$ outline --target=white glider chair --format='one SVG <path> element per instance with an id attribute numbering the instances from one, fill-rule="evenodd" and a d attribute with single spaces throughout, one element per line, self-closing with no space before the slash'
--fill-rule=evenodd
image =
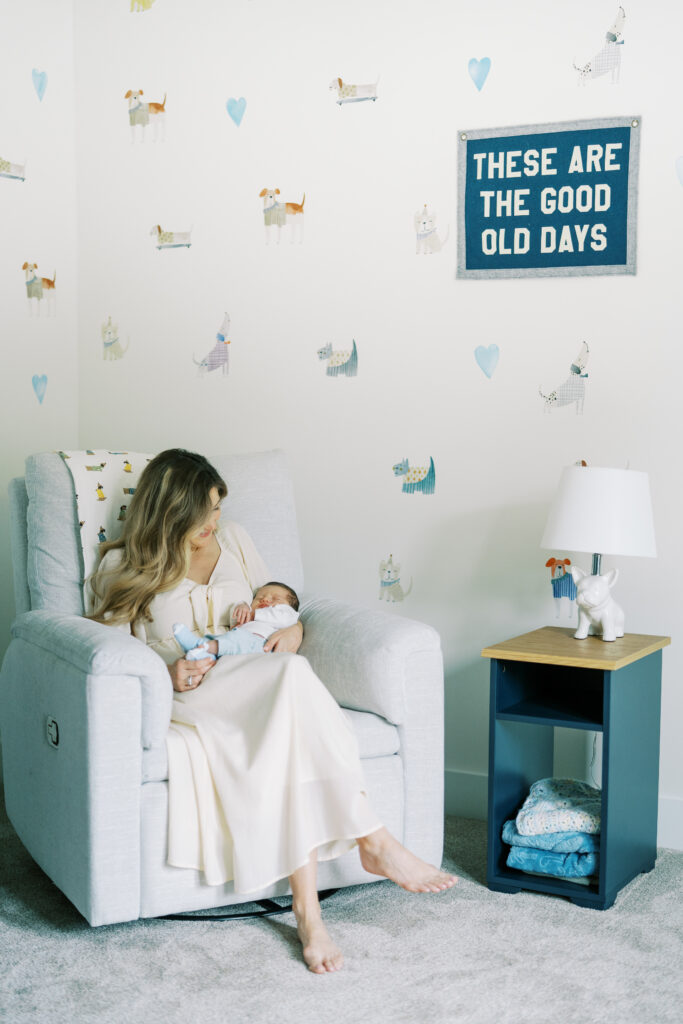
<path id="1" fill-rule="evenodd" d="M 10 483 L 11 536 L 17 616 L 0 677 L 0 727 L 7 813 L 20 839 L 35 861 L 93 926 L 202 910 L 288 894 L 286 878 L 249 898 L 233 892 L 232 885 L 208 886 L 199 872 L 166 865 L 168 785 L 165 740 L 171 714 L 172 686 L 164 661 L 135 637 L 83 618 L 83 557 L 72 474 L 58 453 L 42 453 L 26 459 L 26 476 Z M 397 616 L 305 594 L 292 487 L 282 451 L 210 458 L 229 485 L 223 514 L 247 528 L 274 577 L 288 581 L 301 596 L 305 637 L 301 652 L 349 716 L 359 741 L 368 794 L 383 822 L 408 848 L 432 863 L 441 863 L 443 836 L 443 671 L 439 637 L 431 627 Z M 363 870 L 356 849 L 341 858 L 319 865 L 320 890 L 378 880 Z"/>

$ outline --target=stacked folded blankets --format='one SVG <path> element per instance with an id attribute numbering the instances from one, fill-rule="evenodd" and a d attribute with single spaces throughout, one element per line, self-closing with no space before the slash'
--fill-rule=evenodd
<path id="1" fill-rule="evenodd" d="M 576 881 L 589 880 L 599 872 L 599 861 L 601 810 L 601 791 L 577 780 L 548 778 L 534 783 L 516 819 L 505 822 L 501 838 L 511 846 L 506 865 L 526 872 L 553 876 Z"/>

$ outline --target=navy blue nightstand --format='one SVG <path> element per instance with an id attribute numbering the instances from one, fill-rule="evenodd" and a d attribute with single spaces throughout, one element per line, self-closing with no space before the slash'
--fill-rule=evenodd
<path id="1" fill-rule="evenodd" d="M 546 627 L 482 650 L 482 656 L 491 659 L 487 886 L 492 890 L 514 894 L 523 889 L 569 897 L 577 905 L 605 910 L 613 904 L 619 890 L 637 875 L 653 868 L 656 858 L 662 648 L 671 643 L 668 637 L 629 634 L 609 644 L 595 637 L 575 641 L 572 629 Z M 515 817 L 533 782 L 553 775 L 554 726 L 603 733 L 601 841 L 600 869 L 597 884 L 581 885 L 557 878 L 536 876 L 506 866 L 508 847 L 501 839 L 503 822 Z"/>

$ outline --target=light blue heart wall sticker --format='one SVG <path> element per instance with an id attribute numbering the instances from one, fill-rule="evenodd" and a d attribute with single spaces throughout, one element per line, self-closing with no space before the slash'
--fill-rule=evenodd
<path id="1" fill-rule="evenodd" d="M 485 57 L 480 60 L 473 58 L 468 62 L 468 72 L 478 90 L 481 91 L 490 71 L 491 65 L 491 61 L 489 57 Z"/>
<path id="2" fill-rule="evenodd" d="M 48 77 L 46 72 L 34 68 L 32 71 L 32 79 L 35 90 L 39 100 L 42 101 L 46 90 Z"/>
<path id="3" fill-rule="evenodd" d="M 499 347 L 494 343 L 487 348 L 481 345 L 477 346 L 474 353 L 476 361 L 480 368 L 490 380 L 496 368 L 499 358 Z"/>
<path id="4" fill-rule="evenodd" d="M 238 99 L 232 97 L 227 100 L 226 107 L 229 115 L 238 128 L 243 118 L 246 108 L 246 100 L 243 96 Z"/>
<path id="5" fill-rule="evenodd" d="M 42 404 L 45 395 L 47 384 L 47 375 L 36 375 L 38 374 L 32 376 L 32 386 L 40 404 Z"/>

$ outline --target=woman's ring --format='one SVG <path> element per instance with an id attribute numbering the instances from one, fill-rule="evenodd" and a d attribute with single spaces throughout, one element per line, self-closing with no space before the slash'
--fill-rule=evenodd
<path id="1" fill-rule="evenodd" d="M 194 686 L 193 685 L 193 683 L 192 676 L 191 676 L 187 678 L 187 685 L 190 687 Z"/>

